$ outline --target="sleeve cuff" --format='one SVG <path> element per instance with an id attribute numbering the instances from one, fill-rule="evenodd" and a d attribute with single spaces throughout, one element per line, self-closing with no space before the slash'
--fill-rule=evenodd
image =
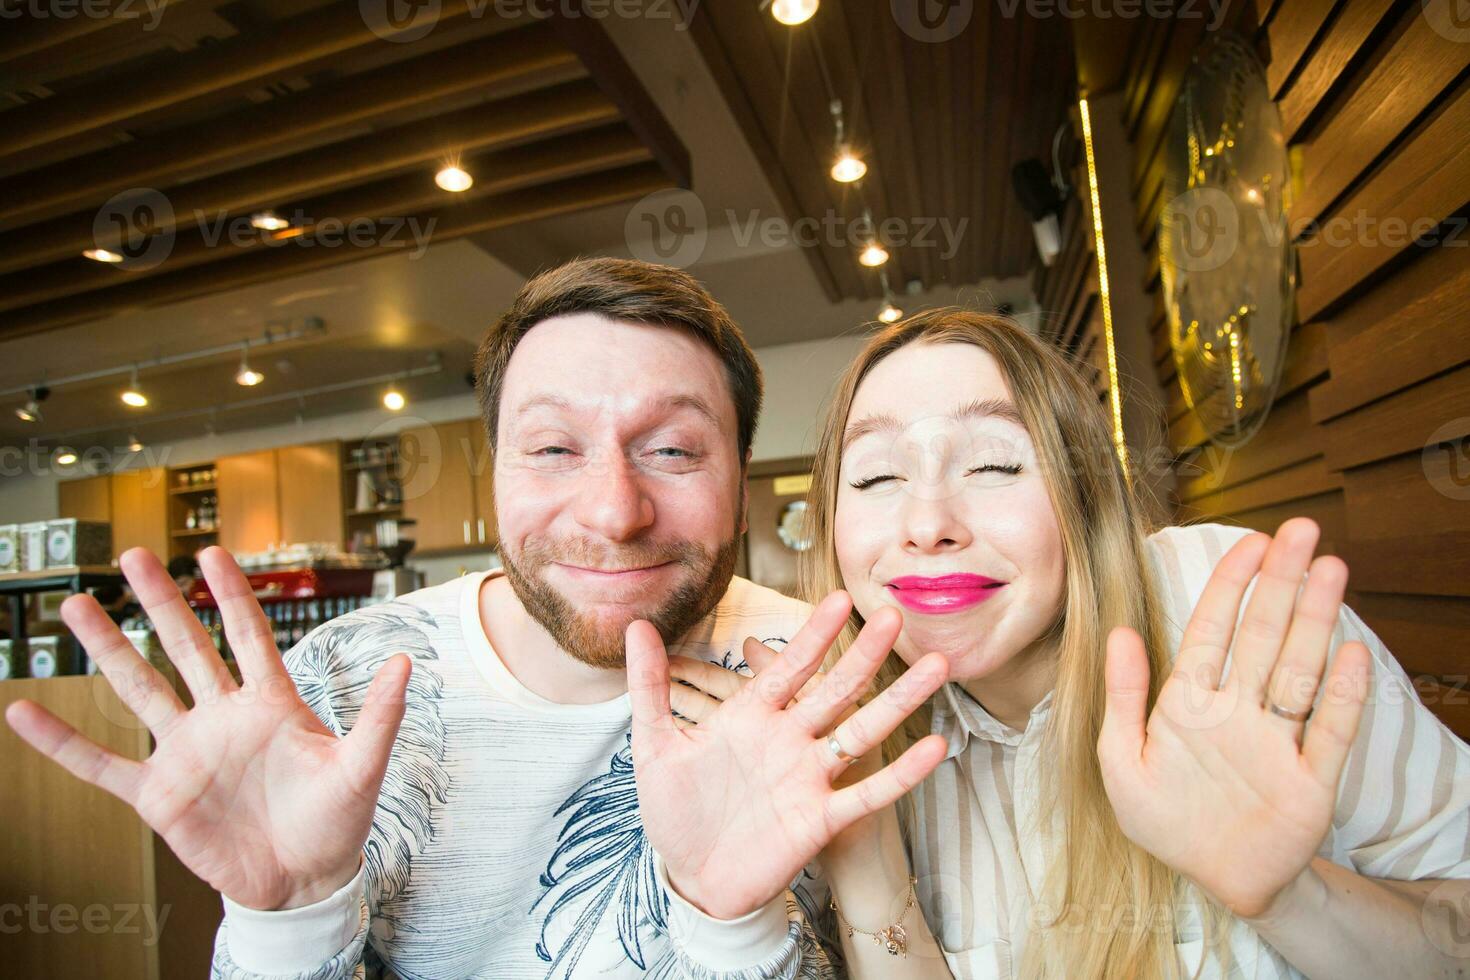
<path id="1" fill-rule="evenodd" d="M 672 941 L 689 959 L 712 971 L 729 972 L 749 969 L 766 961 L 789 940 L 790 924 L 783 896 L 778 896 L 764 906 L 737 919 L 724 920 L 711 917 L 684 899 L 670 884 L 664 859 L 655 853 L 655 876 L 669 898 L 668 928 Z"/>
<path id="2" fill-rule="evenodd" d="M 359 869 L 351 880 L 331 895 L 314 904 L 289 910 L 267 911 L 244 907 L 222 895 L 231 957 L 237 966 L 248 973 L 268 975 L 299 974 L 316 968 L 340 952 L 352 941 L 361 923 L 361 907 L 365 893 L 365 862 L 360 862 Z"/>

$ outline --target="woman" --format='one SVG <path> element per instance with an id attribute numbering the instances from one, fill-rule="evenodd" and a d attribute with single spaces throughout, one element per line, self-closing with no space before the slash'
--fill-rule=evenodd
<path id="1" fill-rule="evenodd" d="M 900 809 L 851 826 L 823 852 L 853 976 L 1061 977 L 1316 976 L 1451 975 L 1470 953 L 1458 913 L 1470 874 L 1470 753 L 1416 700 L 1404 674 L 1374 635 L 1342 603 L 1347 567 L 1335 557 L 1312 558 L 1319 532 L 1309 520 L 1290 520 L 1272 537 L 1213 525 L 1167 529 L 1149 537 L 1094 396 L 1056 351 L 1003 318 L 937 309 L 888 327 L 872 339 L 840 382 L 818 450 L 809 505 L 815 541 L 802 576 L 809 597 L 846 588 L 855 607 L 833 656 L 885 605 L 903 609 L 903 626 L 884 671 L 889 681 L 926 652 L 945 655 L 951 680 L 885 749 L 887 758 L 933 731 L 948 742 L 945 760 Z M 891 959 L 869 937 L 897 925 L 908 957 Z M 869 742 L 841 723 L 833 732 L 838 747 Z M 697 683 L 706 676 L 676 662 L 675 674 Z M 923 920 L 910 913 L 909 866 Z"/>

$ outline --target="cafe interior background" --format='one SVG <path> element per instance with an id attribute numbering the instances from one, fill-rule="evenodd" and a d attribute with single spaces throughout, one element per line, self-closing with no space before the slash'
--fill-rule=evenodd
<path id="1" fill-rule="evenodd" d="M 1350 603 L 1398 656 L 1427 703 L 1463 737 L 1470 733 L 1465 651 L 1470 634 L 1470 241 L 1470 22 L 1440 0 L 1155 0 L 1151 2 L 735 0 L 324 2 L 319 0 L 3 1 L 0 5 L 0 613 L 5 640 L 0 702 L 36 698 L 109 747 L 143 758 L 149 742 L 67 636 L 55 608 L 79 587 L 116 595 L 116 554 L 141 544 L 167 561 L 219 542 L 245 563 L 285 645 L 331 615 L 497 562 L 490 459 L 468 374 L 475 343 L 529 275 L 577 255 L 621 255 L 682 265 L 704 282 L 740 322 L 766 371 L 767 400 L 755 446 L 743 575 L 791 590 L 816 421 L 835 376 L 878 324 L 936 304 L 1008 312 L 1067 354 L 1093 386 L 1133 480 L 1156 501 L 1161 521 L 1219 520 L 1272 531 L 1288 515 L 1310 515 L 1352 570 Z M 0 917 L 0 960 L 29 978 L 202 976 L 221 906 L 124 805 L 46 763 L 0 725 L 0 908 L 38 916 L 18 931 Z M 121 907 L 169 911 L 160 929 L 108 919 Z M 144 621 L 128 620 L 130 638 L 158 656 Z M 190 594 L 204 622 L 218 625 L 206 590 Z M 105 907 L 106 928 L 91 929 L 81 912 Z"/>

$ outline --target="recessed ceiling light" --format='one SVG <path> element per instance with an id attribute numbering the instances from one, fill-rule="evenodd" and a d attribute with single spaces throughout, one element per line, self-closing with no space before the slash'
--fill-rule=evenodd
<path id="1" fill-rule="evenodd" d="M 274 232 L 290 227 L 290 222 L 279 216 L 273 209 L 254 213 L 250 220 L 251 226 L 259 230 Z"/>
<path id="2" fill-rule="evenodd" d="M 78 458 L 74 450 L 68 447 L 60 447 L 55 457 L 55 462 L 61 466 L 69 466 L 76 463 Z"/>
<path id="3" fill-rule="evenodd" d="M 383 405 L 391 411 L 400 411 L 406 406 L 406 398 L 393 384 L 384 394 L 382 398 Z"/>
<path id="4" fill-rule="evenodd" d="M 817 10 L 819 5 L 819 0 L 774 0 L 771 7 L 772 16 L 779 22 L 788 26 L 795 26 L 805 22 L 811 18 Z"/>
<path id="5" fill-rule="evenodd" d="M 443 190 L 454 193 L 464 192 L 473 186 L 474 180 L 470 174 L 457 166 L 445 166 L 435 176 L 435 183 Z"/>

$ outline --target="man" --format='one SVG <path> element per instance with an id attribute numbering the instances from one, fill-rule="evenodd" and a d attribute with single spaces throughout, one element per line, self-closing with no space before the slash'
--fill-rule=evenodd
<path id="1" fill-rule="evenodd" d="M 135 549 L 121 563 L 197 702 L 189 712 L 85 596 L 67 600 L 62 615 L 159 743 L 145 764 L 112 757 L 31 703 L 6 713 L 21 736 L 72 771 L 132 803 L 188 866 L 223 894 L 227 913 L 216 944 L 214 976 L 344 978 L 356 972 L 413 977 L 823 977 L 832 970 L 809 925 L 826 892 L 803 867 L 844 824 L 889 803 L 906 788 L 832 790 L 847 753 L 825 750 L 824 733 L 773 723 L 820 661 L 827 646 L 801 627 L 807 607 L 732 575 L 745 518 L 745 475 L 761 399 L 760 370 L 733 321 L 693 279 L 674 269 L 609 259 L 573 262 L 529 281 L 476 354 L 477 389 L 495 458 L 495 500 L 504 572 L 475 573 L 318 626 L 281 661 L 251 590 L 227 553 L 213 547 L 199 556 L 244 680 L 237 686 L 156 558 Z M 676 653 L 740 670 L 747 635 L 787 649 L 755 682 L 761 697 L 728 699 L 697 738 L 673 734 L 664 642 Z M 819 758 L 817 784 L 763 777 L 763 758 Z M 846 606 L 826 614 L 827 637 L 846 619 Z M 798 877 L 790 920 L 784 888 Z"/>

